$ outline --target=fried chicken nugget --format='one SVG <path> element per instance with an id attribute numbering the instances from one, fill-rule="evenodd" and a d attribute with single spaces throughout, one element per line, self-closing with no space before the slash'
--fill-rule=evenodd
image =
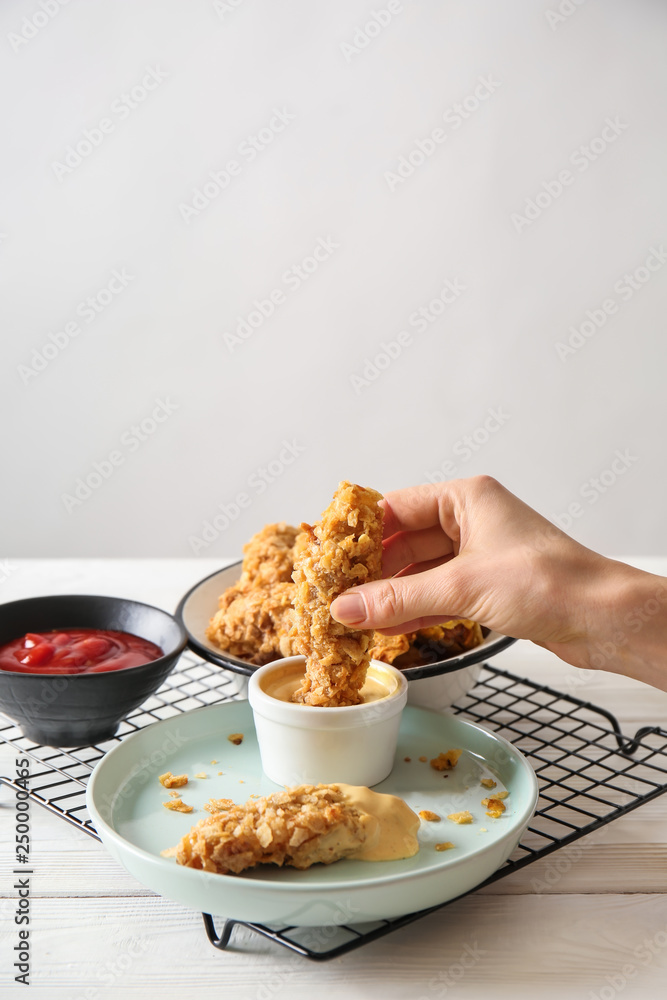
<path id="1" fill-rule="evenodd" d="M 372 634 L 371 657 L 392 664 L 400 669 L 412 666 L 423 665 L 457 655 L 480 644 L 483 640 L 483 635 L 479 624 L 469 620 L 455 619 L 444 623 L 397 636 L 385 636 L 378 632 Z"/>
<path id="2" fill-rule="evenodd" d="M 182 838 L 176 849 L 177 864 L 220 874 L 237 873 L 261 863 L 286 864 L 299 869 L 305 869 L 316 863 L 330 863 L 355 853 L 377 830 L 377 820 L 347 802 L 342 791 L 335 785 L 302 785 L 261 798 L 250 799 L 243 805 L 234 804 L 231 800 L 213 800 L 210 806 L 216 810 L 212 815 L 201 820 Z"/>
<path id="3" fill-rule="evenodd" d="M 237 585 L 244 589 L 267 586 L 277 583 L 292 583 L 293 549 L 299 529 L 282 522 L 267 525 L 250 539 L 243 547 L 244 554 L 241 577 Z"/>
<path id="4" fill-rule="evenodd" d="M 290 635 L 298 652 L 306 657 L 306 673 L 303 685 L 294 695 L 294 700 L 315 706 L 341 706 L 358 704 L 370 659 L 370 638 L 373 631 L 349 628 L 334 620 L 328 612 L 332 601 L 351 586 L 380 578 L 381 574 L 383 509 L 377 506 L 382 494 L 343 480 L 318 524 L 301 524 L 302 532 L 297 538 L 294 553 L 294 625 Z"/>
<path id="5" fill-rule="evenodd" d="M 207 638 L 225 652 L 256 665 L 262 665 L 289 653 L 286 648 L 287 615 L 292 612 L 292 603 L 295 587 L 293 583 L 279 582 L 261 587 L 243 589 L 237 585 L 227 589 L 219 600 L 220 608 L 212 618 L 206 632 Z"/>

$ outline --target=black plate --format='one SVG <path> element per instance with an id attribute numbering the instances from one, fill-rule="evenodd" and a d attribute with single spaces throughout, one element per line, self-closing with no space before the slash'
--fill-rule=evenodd
<path id="1" fill-rule="evenodd" d="M 218 597 L 230 586 L 237 582 L 241 573 L 241 559 L 208 576 L 193 586 L 179 602 L 175 615 L 187 632 L 189 648 L 208 661 L 240 674 L 251 675 L 257 667 L 241 659 L 224 653 L 207 639 L 205 632 L 211 618 L 218 607 Z M 457 670 L 485 660 L 496 655 L 517 640 L 491 631 L 480 645 L 459 655 L 431 663 L 407 668 L 402 671 L 408 680 L 437 676 Z"/>

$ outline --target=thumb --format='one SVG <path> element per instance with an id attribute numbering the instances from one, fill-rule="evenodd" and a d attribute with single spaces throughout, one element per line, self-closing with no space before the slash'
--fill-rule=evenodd
<path id="1" fill-rule="evenodd" d="M 338 621 L 348 626 L 394 632 L 407 631 L 453 618 L 466 616 L 463 608 L 457 608 L 451 563 L 415 574 L 374 581 L 348 590 L 333 601 L 330 607 L 330 614 Z"/>

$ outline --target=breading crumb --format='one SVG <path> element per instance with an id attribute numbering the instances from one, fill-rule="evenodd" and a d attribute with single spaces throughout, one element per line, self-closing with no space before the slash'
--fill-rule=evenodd
<path id="1" fill-rule="evenodd" d="M 173 811 L 188 813 L 193 812 L 193 806 L 185 804 L 181 799 L 172 799 L 172 800 L 162 802 L 164 807 Z"/>
<path id="2" fill-rule="evenodd" d="M 506 810 L 505 804 L 496 797 L 490 797 L 482 800 L 481 804 L 487 808 L 487 815 L 493 818 L 499 818 Z"/>
<path id="3" fill-rule="evenodd" d="M 407 762 L 411 762 L 411 757 L 407 756 L 405 758 L 404 756 L 404 761 Z"/>
<path id="4" fill-rule="evenodd" d="M 202 779 L 204 779 L 208 777 L 206 773 L 204 772 L 200 772 L 195 774 L 195 778 Z"/>
<path id="5" fill-rule="evenodd" d="M 480 784 L 487 789 L 491 789 L 496 787 L 496 782 L 489 778 L 485 778 L 481 780 Z"/>
<path id="6" fill-rule="evenodd" d="M 218 761 L 216 760 L 211 760 L 210 763 L 212 765 L 214 765 L 218 763 Z"/>
<path id="7" fill-rule="evenodd" d="M 439 822 L 441 818 L 438 814 L 430 810 L 421 810 L 419 813 L 419 817 L 423 820 L 431 822 Z"/>
<path id="8" fill-rule="evenodd" d="M 167 788 L 180 787 L 186 785 L 188 782 L 188 774 L 174 775 L 169 771 L 159 776 L 159 780 L 162 785 Z"/>
<path id="9" fill-rule="evenodd" d="M 181 798 L 181 794 L 180 791 L 172 789 L 173 790 L 169 790 L 168 794 L 173 798 Z"/>
<path id="10" fill-rule="evenodd" d="M 455 848 L 455 845 L 451 842 L 443 842 L 435 845 L 435 850 L 440 852 Z"/>
<path id="11" fill-rule="evenodd" d="M 166 857 L 175 857 L 177 850 L 177 846 L 173 846 L 175 847 L 170 847 L 165 849 L 160 852 L 161 856 Z"/>
<path id="12" fill-rule="evenodd" d="M 451 749 L 441 753 L 430 761 L 430 766 L 434 769 L 438 771 L 450 770 L 455 767 L 462 753 L 462 749 Z"/>
<path id="13" fill-rule="evenodd" d="M 455 823 L 460 824 L 458 825 L 473 823 L 473 817 L 471 813 L 467 810 L 461 812 L 449 814 L 447 818 Z"/>
<path id="14" fill-rule="evenodd" d="M 500 792 L 494 793 L 494 798 L 501 800 L 503 800 L 508 797 L 509 793 L 509 791 L 505 790 Z"/>
<path id="15" fill-rule="evenodd" d="M 419 757 L 419 761 L 421 762 L 425 762 L 428 760 L 427 756 L 424 755 Z"/>
<path id="16" fill-rule="evenodd" d="M 234 733 L 229 735 L 226 739 L 235 745 L 239 745 L 243 742 L 244 734 L 240 733 Z"/>

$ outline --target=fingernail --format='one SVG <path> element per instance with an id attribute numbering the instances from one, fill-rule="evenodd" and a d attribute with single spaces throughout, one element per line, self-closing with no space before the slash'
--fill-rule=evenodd
<path id="1" fill-rule="evenodd" d="M 331 612 L 333 617 L 345 624 L 357 624 L 363 621 L 366 617 L 365 605 L 361 596 L 357 594 L 343 594 L 334 601 L 331 606 Z"/>

